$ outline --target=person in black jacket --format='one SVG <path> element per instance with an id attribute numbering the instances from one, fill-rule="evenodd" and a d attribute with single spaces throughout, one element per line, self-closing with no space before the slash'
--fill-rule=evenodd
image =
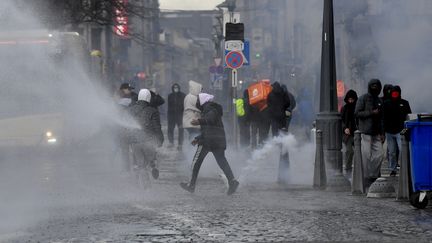
<path id="1" fill-rule="evenodd" d="M 344 99 L 345 103 L 341 110 L 342 125 L 343 131 L 343 141 L 345 145 L 345 156 L 344 167 L 346 174 L 350 174 L 352 170 L 352 164 L 354 152 L 354 133 L 357 129 L 357 126 L 354 111 L 355 113 L 355 109 L 358 97 L 356 92 L 353 90 L 349 90 L 346 94 Z"/>
<path id="2" fill-rule="evenodd" d="M 376 79 L 372 79 L 368 85 L 368 92 L 359 98 L 356 104 L 355 115 L 358 120 L 358 129 L 361 133 L 361 141 L 362 159 L 364 175 L 364 178 L 368 184 L 373 183 L 380 175 L 380 171 L 383 158 L 383 148 L 382 144 L 385 138 L 382 123 L 383 106 L 382 101 L 379 97 L 382 88 L 380 80 Z"/>
<path id="3" fill-rule="evenodd" d="M 289 91 L 286 85 L 281 85 L 282 88 L 288 97 L 289 99 L 289 105 L 286 110 L 285 112 L 286 120 L 286 129 L 288 132 L 292 118 L 293 112 L 296 107 L 296 101 L 294 95 L 290 92 Z"/>
<path id="4" fill-rule="evenodd" d="M 288 96 L 279 83 L 280 82 L 275 82 L 272 86 L 272 90 L 269 95 L 267 100 L 268 102 L 268 109 L 269 115 L 271 122 L 272 133 L 274 137 L 279 136 L 279 130 L 286 129 L 286 116 L 285 112 L 290 105 L 290 101 Z"/>
<path id="5" fill-rule="evenodd" d="M 184 102 L 185 94 L 181 91 L 180 87 L 177 83 L 172 86 L 172 93 L 168 97 L 168 115 L 167 113 L 168 121 L 168 139 L 171 147 L 173 146 L 174 140 L 174 130 L 177 125 L 178 132 L 178 150 L 181 150 L 183 142 L 183 130 L 182 123 L 184 107 Z"/>
<path id="6" fill-rule="evenodd" d="M 383 96 L 381 98 L 383 103 L 388 100 L 391 99 L 391 93 L 394 86 L 391 84 L 385 84 L 383 87 Z"/>
<path id="7" fill-rule="evenodd" d="M 156 147 L 162 146 L 164 138 L 161 128 L 160 115 L 157 109 L 150 105 L 151 93 L 148 89 L 141 89 L 138 95 L 138 101 L 130 107 L 131 114 L 136 120 L 141 127 L 141 129 L 137 130 L 135 134 L 133 149 L 135 160 L 135 166 L 139 168 L 144 168 L 148 166 L 152 167 L 152 175 L 156 180 L 159 176 L 159 172 L 156 166 Z"/>
<path id="8" fill-rule="evenodd" d="M 198 96 L 198 102 L 197 106 L 202 112 L 200 119 L 191 121 L 193 125 L 200 125 L 201 129 L 201 134 L 193 140 L 192 144 L 198 146 L 192 165 L 193 170 L 191 179 L 189 184 L 187 183 L 180 183 L 180 186 L 184 189 L 192 193 L 194 192 L 197 179 L 200 168 L 206 156 L 210 152 L 212 152 L 219 166 L 223 171 L 229 183 L 229 188 L 227 194 L 230 195 L 235 192 L 239 184 L 239 182 L 235 179 L 232 171 L 225 156 L 226 140 L 222 119 L 223 111 L 222 106 L 214 102 L 213 103 L 214 96 L 206 93 L 200 93 Z"/>
<path id="9" fill-rule="evenodd" d="M 135 89 L 128 83 L 122 83 L 119 89 L 119 98 L 127 98 L 131 99 L 131 101 L 130 106 L 138 100 L 138 94 L 132 91 Z"/>
<path id="10" fill-rule="evenodd" d="M 383 119 L 384 129 L 386 137 L 388 147 L 387 154 L 389 163 L 389 167 L 391 170 L 390 176 L 396 176 L 397 172 L 397 166 L 398 162 L 399 154 L 401 150 L 401 140 L 400 133 L 404 127 L 404 123 L 407 119 L 409 114 L 411 114 L 411 109 L 408 101 L 401 98 L 401 88 L 398 86 L 393 86 L 390 94 L 390 98 L 384 102 L 383 115 Z"/>
<path id="11" fill-rule="evenodd" d="M 151 94 L 150 106 L 151 106 L 157 109 L 157 108 L 165 103 L 165 101 L 162 96 L 151 90 L 149 90 Z"/>

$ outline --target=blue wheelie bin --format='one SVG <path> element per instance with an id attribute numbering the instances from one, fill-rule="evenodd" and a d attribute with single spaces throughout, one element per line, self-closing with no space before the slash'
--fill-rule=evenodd
<path id="1" fill-rule="evenodd" d="M 428 205 L 428 195 L 432 190 L 432 115 L 419 114 L 417 120 L 413 120 L 405 122 L 405 126 L 408 130 L 410 145 L 410 154 L 411 162 L 409 167 L 411 176 L 410 180 L 411 184 L 410 202 L 414 207 L 422 209 Z"/>

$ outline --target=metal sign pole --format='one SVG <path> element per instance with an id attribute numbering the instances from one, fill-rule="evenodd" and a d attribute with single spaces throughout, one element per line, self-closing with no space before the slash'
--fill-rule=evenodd
<path id="1" fill-rule="evenodd" d="M 238 147 L 238 119 L 236 109 L 237 90 L 238 82 L 237 73 L 238 75 L 237 69 L 232 69 L 232 76 L 231 74 L 232 80 L 232 91 L 233 97 L 232 101 L 233 105 L 233 127 L 234 139 L 234 143 L 236 150 Z"/>

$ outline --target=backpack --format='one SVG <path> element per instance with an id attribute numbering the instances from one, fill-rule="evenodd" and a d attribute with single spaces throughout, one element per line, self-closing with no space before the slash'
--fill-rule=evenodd
<path id="1" fill-rule="evenodd" d="M 262 80 L 260 81 L 252 84 L 248 87 L 249 103 L 250 105 L 259 109 L 259 111 L 261 111 L 268 107 L 267 100 L 268 96 L 272 90 L 272 87 L 269 81 L 270 80 Z"/>
<path id="2" fill-rule="evenodd" d="M 236 109 L 236 113 L 238 117 L 242 117 L 245 116 L 246 111 L 245 113 L 244 100 L 242 99 L 238 99 L 235 101 Z"/>

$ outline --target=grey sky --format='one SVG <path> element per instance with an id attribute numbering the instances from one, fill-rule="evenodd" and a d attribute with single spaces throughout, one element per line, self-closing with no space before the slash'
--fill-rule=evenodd
<path id="1" fill-rule="evenodd" d="M 160 8 L 163 9 L 171 9 L 192 10 L 200 10 L 207 9 L 209 10 L 215 8 L 215 6 L 224 1 L 222 0 L 160 0 Z"/>

